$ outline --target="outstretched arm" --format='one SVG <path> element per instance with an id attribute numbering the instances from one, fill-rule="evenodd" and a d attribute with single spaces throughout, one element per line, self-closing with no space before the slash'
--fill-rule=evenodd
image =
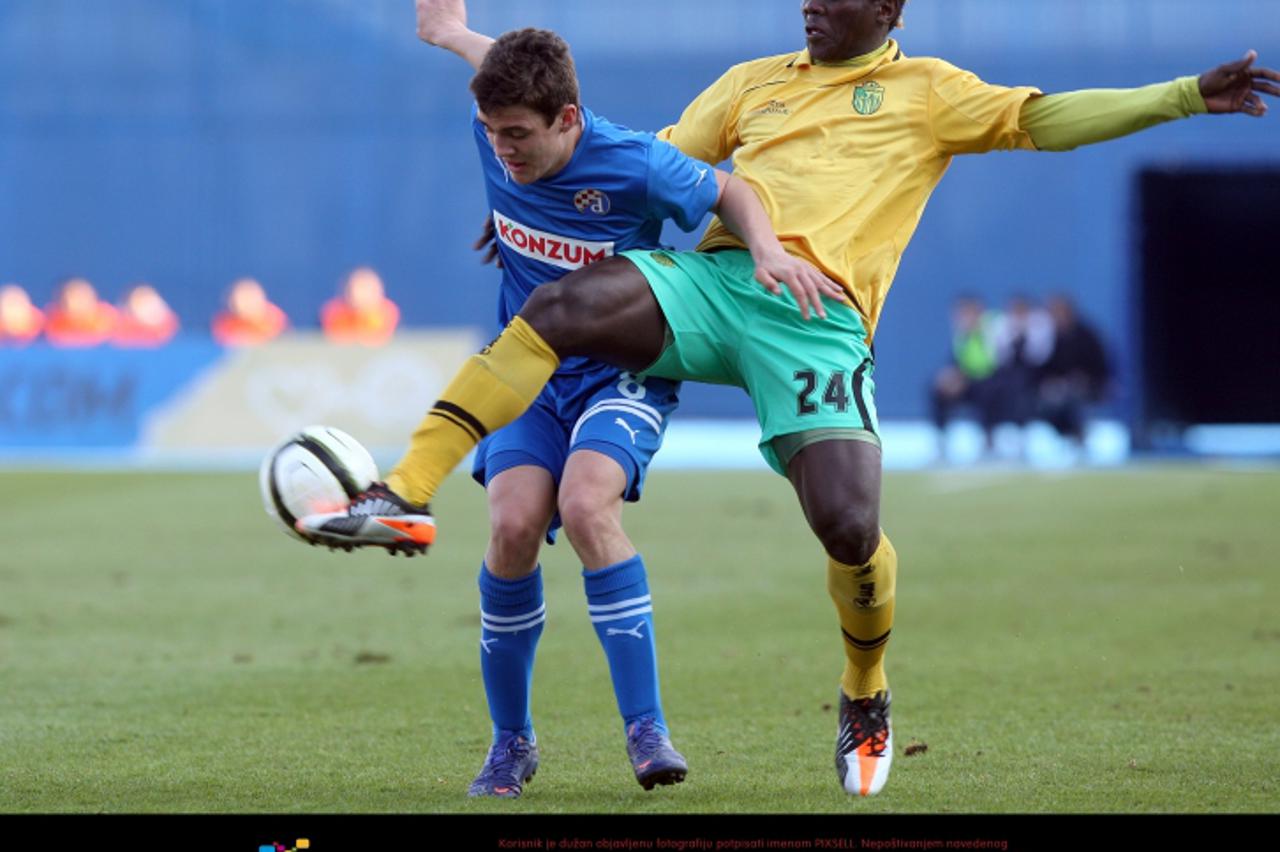
<path id="1" fill-rule="evenodd" d="M 1040 150 L 1062 151 L 1127 135 L 1160 123 L 1205 112 L 1218 114 L 1243 113 L 1256 117 L 1264 116 L 1268 108 L 1261 95 L 1280 95 L 1280 73 L 1270 69 L 1252 67 L 1258 55 L 1251 50 L 1241 60 L 1224 64 L 1201 75 L 1135 89 L 1086 90 L 1031 98 L 1021 108 L 1020 125 Z"/>
<path id="2" fill-rule="evenodd" d="M 465 0 L 416 0 L 417 30 L 419 38 L 431 45 L 446 49 L 467 61 L 474 68 L 478 71 L 494 39 L 468 29 Z"/>
<path id="3" fill-rule="evenodd" d="M 847 298 L 844 290 L 810 263 L 787 253 L 777 237 L 767 213 L 755 193 L 746 182 L 716 168 L 715 175 L 721 192 L 716 210 L 724 224 L 746 243 L 755 263 L 755 278 L 770 292 L 779 295 L 784 284 L 795 298 L 805 319 L 809 319 L 811 309 L 821 318 L 826 318 L 822 297 L 843 301 Z"/>

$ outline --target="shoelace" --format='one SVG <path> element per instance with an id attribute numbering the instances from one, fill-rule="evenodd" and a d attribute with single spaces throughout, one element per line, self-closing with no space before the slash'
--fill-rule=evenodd
<path id="1" fill-rule="evenodd" d="M 352 516 L 403 514 L 403 508 L 388 498 L 388 493 L 381 484 L 375 484 L 366 491 L 357 496 L 348 509 L 348 514 Z"/>
<path id="2" fill-rule="evenodd" d="M 645 719 L 636 723 L 629 735 L 629 743 L 633 754 L 650 754 L 659 749 L 663 744 L 663 738 L 653 719 Z"/>
<path id="3" fill-rule="evenodd" d="M 400 515 L 421 512 L 430 513 L 430 506 L 414 506 L 404 501 L 383 483 L 373 483 L 367 490 L 356 496 L 348 508 L 348 515 L 353 516 L 380 515 Z"/>
<path id="4" fill-rule="evenodd" d="M 509 781 L 519 785 L 524 779 L 516 777 L 516 766 L 527 757 L 531 749 L 531 744 L 519 737 L 512 737 L 506 740 L 496 743 L 491 749 L 480 778 L 487 782 L 498 781 Z"/>
<path id="5" fill-rule="evenodd" d="M 870 740 L 871 744 L 869 750 L 872 755 L 881 756 L 885 751 L 889 731 L 886 716 L 886 708 L 883 702 L 873 698 L 869 698 L 850 702 L 846 705 L 846 715 L 852 735 L 852 743 L 859 744 L 865 740 Z"/>

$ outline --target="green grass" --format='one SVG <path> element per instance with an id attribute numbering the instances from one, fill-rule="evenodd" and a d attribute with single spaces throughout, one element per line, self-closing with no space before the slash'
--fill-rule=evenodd
<path id="1" fill-rule="evenodd" d="M 1061 475 L 950 472 L 887 476 L 883 519 L 900 553 L 898 617 L 889 654 L 897 752 L 889 786 L 874 800 L 852 801 L 839 792 L 831 764 L 835 698 L 842 653 L 821 555 L 784 480 L 765 474 L 656 474 L 643 504 L 629 510 L 629 528 L 647 558 L 655 598 L 665 709 L 692 770 L 686 784 L 645 794 L 631 778 L 603 657 L 587 620 L 577 564 L 564 544 L 545 555 L 549 622 L 540 647 L 534 702 L 543 766 L 519 802 L 469 801 L 464 792 L 487 747 L 489 728 L 478 670 L 476 572 L 486 530 L 481 491 L 457 476 L 440 497 L 442 540 L 428 559 L 391 559 L 379 553 L 332 554 L 290 542 L 261 513 L 254 475 L 0 473 L 6 520 L 0 550 L 0 812 L 1210 812 L 1279 810 L 1277 697 L 1280 693 L 1280 474 L 1186 468 Z M 902 755 L 912 742 L 928 744 L 924 754 Z"/>

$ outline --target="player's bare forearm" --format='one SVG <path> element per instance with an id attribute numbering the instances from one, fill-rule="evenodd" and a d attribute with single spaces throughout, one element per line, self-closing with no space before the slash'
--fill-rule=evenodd
<path id="1" fill-rule="evenodd" d="M 474 69 L 478 70 L 494 40 L 468 28 L 465 0 L 416 0 L 417 30 L 419 38 L 431 45 L 446 49 L 467 61 Z"/>
<path id="2" fill-rule="evenodd" d="M 845 298 L 843 289 L 806 260 L 788 254 L 778 239 L 768 215 L 756 194 L 747 183 L 716 168 L 715 173 L 721 191 L 717 212 L 725 226 L 746 243 L 756 267 L 755 277 L 767 290 L 780 295 L 783 286 L 787 287 L 795 298 L 804 317 L 808 320 L 811 310 L 824 319 L 826 315 L 822 302 L 823 297 L 841 300 Z"/>
<path id="3" fill-rule="evenodd" d="M 745 182 L 720 169 L 714 169 L 719 191 L 716 212 L 729 230 L 742 239 L 753 253 L 767 245 L 770 240 L 776 242 L 776 237 L 767 213 L 756 195 Z"/>

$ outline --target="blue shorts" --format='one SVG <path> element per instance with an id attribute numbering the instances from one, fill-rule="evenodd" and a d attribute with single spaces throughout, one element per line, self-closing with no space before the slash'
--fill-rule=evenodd
<path id="1" fill-rule="evenodd" d="M 679 382 L 656 378 L 641 379 L 611 366 L 585 373 L 555 374 L 529 409 L 520 418 L 483 439 L 477 447 L 472 474 L 475 480 L 486 487 L 501 472 L 520 466 L 538 466 L 550 472 L 558 488 L 565 464 L 571 452 L 583 449 L 599 452 L 615 460 L 628 477 L 623 497 L 628 503 L 640 500 L 647 468 L 661 444 L 669 418 L 678 405 Z M 554 543 L 554 532 L 561 524 L 557 513 L 548 534 L 548 543 Z"/>

